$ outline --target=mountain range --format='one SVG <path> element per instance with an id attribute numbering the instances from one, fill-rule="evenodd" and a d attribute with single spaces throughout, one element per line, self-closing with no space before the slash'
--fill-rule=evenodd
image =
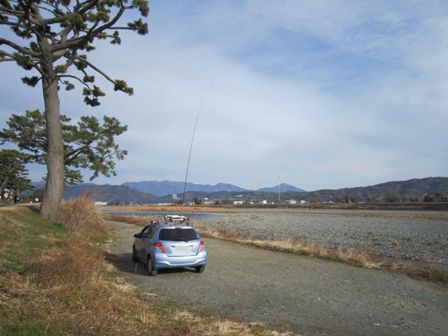
<path id="1" fill-rule="evenodd" d="M 91 192 L 95 200 L 111 203 L 134 203 L 149 204 L 158 203 L 158 197 L 152 194 L 144 193 L 124 185 L 98 185 L 89 183 L 87 184 L 82 184 L 74 186 L 67 186 L 64 191 L 63 199 L 71 199 L 79 197 L 82 194 L 86 192 Z"/>
<path id="2" fill-rule="evenodd" d="M 403 202 L 424 201 L 426 196 L 427 200 L 448 201 L 448 177 L 429 177 L 427 178 L 387 182 L 371 186 L 339 189 L 325 189 L 308 192 L 296 187 L 286 184 L 254 190 L 247 190 L 234 185 L 222 183 L 214 185 L 188 184 L 185 200 L 190 201 L 196 198 L 207 198 L 211 200 L 227 201 L 236 199 L 256 202 L 263 200 L 278 202 L 279 196 L 282 202 L 291 199 L 312 202 L 365 202 L 370 201 Z M 107 185 L 85 184 L 66 187 L 64 194 L 65 199 L 75 198 L 87 190 L 93 190 L 97 200 L 113 203 L 170 203 L 176 201 L 173 194 L 181 198 L 183 191 L 183 182 L 163 181 L 144 181 L 140 182 L 128 182 L 121 185 Z"/>
<path id="3" fill-rule="evenodd" d="M 296 187 L 292 185 L 284 183 L 282 183 L 278 185 L 273 187 L 267 187 L 258 189 L 257 191 L 262 192 L 271 192 L 275 193 L 284 192 L 305 192 L 305 190 Z"/>
<path id="4" fill-rule="evenodd" d="M 121 185 L 98 185 L 90 183 L 82 184 L 74 186 L 66 186 L 64 193 L 64 199 L 70 199 L 78 197 L 84 192 L 89 190 L 95 194 L 95 199 L 105 201 L 111 203 L 150 203 L 173 202 L 175 196 L 182 196 L 184 188 L 184 182 L 174 181 L 142 181 L 140 182 L 126 182 Z M 191 200 L 196 197 L 204 198 L 213 195 L 218 198 L 228 199 L 240 193 L 262 192 L 267 193 L 278 193 L 279 190 L 283 192 L 289 191 L 292 192 L 302 191 L 304 190 L 285 183 L 272 187 L 262 188 L 257 191 L 253 191 L 230 184 L 224 183 L 219 183 L 215 185 L 187 183 L 186 194 L 186 200 Z M 34 185 L 43 188 L 42 184 L 35 183 Z"/>
<path id="5" fill-rule="evenodd" d="M 141 182 L 127 182 L 123 183 L 123 185 L 140 191 L 144 193 L 148 193 L 159 196 L 162 196 L 170 194 L 176 194 L 183 193 L 184 187 L 184 182 L 174 181 L 143 181 Z M 246 189 L 230 184 L 223 183 L 219 183 L 215 185 L 187 183 L 186 188 L 187 191 L 207 192 L 208 193 L 219 192 L 223 191 L 234 192 L 247 191 Z"/>

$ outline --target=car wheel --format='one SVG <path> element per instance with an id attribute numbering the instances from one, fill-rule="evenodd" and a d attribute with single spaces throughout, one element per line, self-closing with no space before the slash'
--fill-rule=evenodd
<path id="1" fill-rule="evenodd" d="M 152 260 L 150 256 L 148 256 L 147 263 L 147 267 L 149 276 L 153 276 L 157 275 L 157 269 L 154 268 Z"/>
<path id="2" fill-rule="evenodd" d="M 136 246 L 133 246 L 132 257 L 133 262 L 137 263 L 139 261 L 135 247 Z"/>
<path id="3" fill-rule="evenodd" d="M 201 266 L 195 267 L 195 271 L 198 273 L 203 273 L 205 269 L 205 265 Z"/>

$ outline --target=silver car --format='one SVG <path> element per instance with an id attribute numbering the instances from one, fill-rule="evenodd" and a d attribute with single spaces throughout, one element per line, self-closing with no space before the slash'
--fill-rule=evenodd
<path id="1" fill-rule="evenodd" d="M 184 216 L 173 215 L 171 216 L 165 216 L 165 220 L 154 222 L 146 226 L 141 232 L 134 235 L 135 239 L 133 246 L 133 261 L 136 262 L 140 261 L 146 264 L 150 276 L 156 275 L 159 269 L 187 267 L 193 267 L 197 273 L 201 273 L 205 270 L 205 266 L 207 262 L 207 255 L 204 242 L 199 236 L 197 232 L 189 223 L 188 218 Z"/>

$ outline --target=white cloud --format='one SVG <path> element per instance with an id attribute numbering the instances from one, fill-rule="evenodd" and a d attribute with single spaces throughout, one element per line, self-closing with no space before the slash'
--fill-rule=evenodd
<path id="1" fill-rule="evenodd" d="M 116 115 L 130 129 L 118 142 L 129 151 L 128 159 L 117 164 L 119 176 L 110 180 L 102 178 L 97 181 L 107 183 L 155 179 L 183 180 L 193 125 L 203 96 L 207 92 L 197 130 L 190 169 L 190 180 L 199 183 L 229 182 L 250 188 L 276 184 L 279 179 L 309 190 L 372 184 L 387 180 L 448 174 L 445 134 L 447 98 L 448 51 L 446 15 L 441 2 L 359 2 L 335 1 L 231 2 L 179 2 L 167 4 L 155 0 L 149 21 L 150 37 L 126 36 L 121 47 L 100 46 L 94 57 L 115 78 L 123 78 L 135 88 L 135 96 L 129 97 L 112 91 L 106 84 L 108 94 L 100 107 L 92 110 L 83 106 L 79 94 L 64 94 L 63 112 L 75 116 L 88 113 Z M 19 85 L 1 83 L 2 102 L 6 96 L 30 91 Z M 29 108 L 24 101 L 9 102 L 1 116 L 6 116 L 12 110 Z M 14 71 L 8 70 L 8 77 L 15 78 Z M 32 104 L 39 95 L 33 92 Z"/>

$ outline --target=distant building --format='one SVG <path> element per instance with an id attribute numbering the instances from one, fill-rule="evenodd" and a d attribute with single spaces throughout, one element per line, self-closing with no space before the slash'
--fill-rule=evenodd
<path id="1" fill-rule="evenodd" d="M 307 202 L 304 200 L 300 200 L 300 204 L 305 204 Z"/>
<path id="2" fill-rule="evenodd" d="M 243 205 L 244 203 L 244 201 L 240 200 L 236 201 L 233 201 L 233 204 L 236 205 Z"/>
<path id="3" fill-rule="evenodd" d="M 297 201 L 292 199 L 285 201 L 285 203 L 293 205 L 297 204 Z"/>
<path id="4" fill-rule="evenodd" d="M 95 204 L 97 206 L 107 206 L 108 203 L 104 201 L 96 201 Z"/>

